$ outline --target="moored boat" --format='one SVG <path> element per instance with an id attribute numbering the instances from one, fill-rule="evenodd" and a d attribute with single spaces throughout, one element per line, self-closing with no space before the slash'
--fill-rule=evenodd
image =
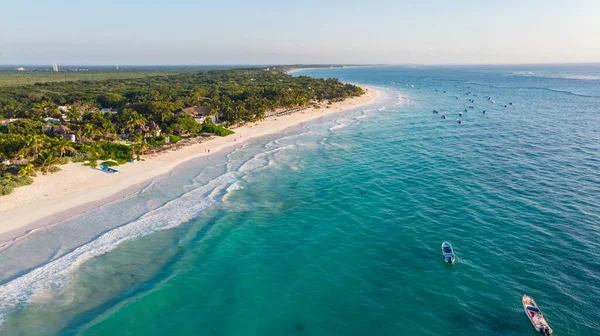
<path id="1" fill-rule="evenodd" d="M 445 261 L 450 263 L 454 263 L 455 259 L 455 255 L 451 244 L 448 242 L 443 242 L 442 245 L 442 253 Z"/>
<path id="2" fill-rule="evenodd" d="M 535 302 L 533 298 L 526 295 L 523 295 L 522 301 L 524 309 L 529 319 L 536 330 L 543 335 L 549 336 L 554 332 L 550 327 L 544 316 Z"/>
<path id="3" fill-rule="evenodd" d="M 102 171 L 110 173 L 119 173 L 119 171 L 113 168 L 111 168 L 107 166 L 103 165 L 99 165 L 99 167 Z"/>

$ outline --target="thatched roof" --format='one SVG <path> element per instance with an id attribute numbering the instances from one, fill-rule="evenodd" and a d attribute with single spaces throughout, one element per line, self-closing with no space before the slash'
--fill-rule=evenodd
<path id="1" fill-rule="evenodd" d="M 149 124 L 149 129 L 152 131 L 160 130 L 160 128 L 158 124 L 156 122 L 152 121 Z"/>
<path id="2" fill-rule="evenodd" d="M 186 113 L 192 117 L 202 117 L 207 116 L 211 112 L 212 108 L 208 106 L 194 106 L 182 110 L 182 113 Z"/>

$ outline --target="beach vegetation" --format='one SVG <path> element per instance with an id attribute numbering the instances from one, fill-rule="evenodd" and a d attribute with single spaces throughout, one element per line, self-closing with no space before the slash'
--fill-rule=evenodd
<path id="1" fill-rule="evenodd" d="M 173 135 L 169 135 L 169 142 L 171 143 L 175 143 L 179 142 L 182 138 L 181 136 Z"/>
<path id="2" fill-rule="evenodd" d="M 235 132 L 229 129 L 224 127 L 221 125 L 217 125 L 213 123 L 209 122 L 205 122 L 202 126 L 202 131 L 208 133 L 212 133 L 218 136 L 227 136 L 235 133 Z"/>
<path id="3" fill-rule="evenodd" d="M 107 160 L 109 161 L 104 161 L 100 164 L 108 167 L 112 167 L 119 166 L 120 164 L 119 162 L 112 160 Z"/>
<path id="4" fill-rule="evenodd" d="M 97 160 L 91 160 L 83 164 L 86 166 L 89 166 L 94 168 L 98 167 L 98 165 Z"/>
<path id="5" fill-rule="evenodd" d="M 33 164 L 28 164 L 21 167 L 18 172 L 18 175 L 23 176 L 28 176 L 33 174 L 34 172 L 35 174 L 35 168 Z"/>
<path id="6" fill-rule="evenodd" d="M 153 74 L 101 75 L 52 78 L 46 74 L 39 73 L 40 80 L 5 82 L 0 95 L 0 116 L 10 120 L 0 127 L 0 162 L 7 162 L 0 178 L 7 180 L 6 173 L 22 177 L 32 175 L 37 170 L 45 173 L 56 170 L 55 166 L 69 162 L 86 162 L 93 167 L 99 160 L 123 164 L 153 149 L 167 148 L 183 139 L 209 134 L 227 136 L 235 133 L 229 127 L 263 119 L 270 113 L 312 106 L 319 102 L 328 101 L 327 108 L 333 102 L 364 94 L 360 87 L 343 83 L 336 79 L 318 79 L 305 76 L 294 77 L 279 71 L 264 71 L 260 69 L 233 69 L 226 70 L 166 72 Z M 10 186 L 3 184 L 6 193 Z"/>
<path id="7" fill-rule="evenodd" d="M 7 195 L 12 193 L 15 188 L 23 186 L 33 184 L 33 179 L 28 176 L 19 176 L 15 177 L 11 174 L 8 174 L 0 178 L 0 195 Z"/>

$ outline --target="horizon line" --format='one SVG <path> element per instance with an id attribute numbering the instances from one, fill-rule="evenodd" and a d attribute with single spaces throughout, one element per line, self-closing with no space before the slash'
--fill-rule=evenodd
<path id="1" fill-rule="evenodd" d="M 228 67 L 251 66 L 261 67 L 284 66 L 373 66 L 495 66 L 518 65 L 600 65 L 600 61 L 591 61 L 589 62 L 552 62 L 530 63 L 254 63 L 256 64 L 248 63 L 212 64 L 209 63 L 201 64 L 124 64 L 118 63 L 119 67 L 170 67 L 168 66 L 177 67 L 214 66 Z M 115 67 L 117 63 L 98 64 L 72 63 L 64 63 L 62 67 L 71 66 L 109 67 Z M 52 66 L 53 63 L 43 63 L 39 64 L 31 63 L 27 64 L 23 63 L 0 63 L 0 67 L 17 66 L 25 67 L 26 66 Z M 59 67 L 62 64 L 58 63 Z"/>

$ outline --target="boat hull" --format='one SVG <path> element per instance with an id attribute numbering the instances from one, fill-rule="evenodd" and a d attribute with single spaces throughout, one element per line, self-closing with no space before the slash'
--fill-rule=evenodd
<path id="1" fill-rule="evenodd" d="M 535 330 L 539 332 L 544 335 L 551 335 L 553 332 L 536 303 L 530 296 L 524 295 L 522 301 L 524 310 L 526 314 L 533 326 Z"/>
<path id="2" fill-rule="evenodd" d="M 449 263 L 454 263 L 455 261 L 455 255 L 451 244 L 447 242 L 444 242 L 442 245 L 442 254 L 444 258 L 445 261 Z"/>

